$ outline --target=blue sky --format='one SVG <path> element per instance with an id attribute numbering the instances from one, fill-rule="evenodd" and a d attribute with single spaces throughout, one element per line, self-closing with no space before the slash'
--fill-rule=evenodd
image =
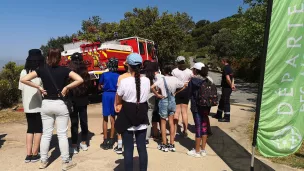
<path id="1" fill-rule="evenodd" d="M 135 7 L 144 8 L 148 6 L 156 6 L 162 11 L 177 12 L 175 11 L 186 12 L 193 17 L 194 22 L 203 19 L 207 19 L 212 21 L 216 21 L 220 19 L 236 13 L 239 5 L 243 5 L 243 0 L 157 0 L 113 0 L 111 1 L 99 0 L 28 0 L 0 0 L 0 61 L 9 59 L 14 60 L 26 59 L 29 48 L 40 48 L 41 45 L 46 43 L 49 38 L 59 36 L 70 35 L 80 29 L 81 25 L 81 21 L 89 18 L 94 15 L 100 16 L 104 22 L 109 22 L 118 21 L 123 18 L 125 12 L 130 11 Z"/>

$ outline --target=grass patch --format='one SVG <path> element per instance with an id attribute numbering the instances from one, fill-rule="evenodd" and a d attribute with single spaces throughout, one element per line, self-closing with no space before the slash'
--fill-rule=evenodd
<path id="1" fill-rule="evenodd" d="M 282 157 L 266 158 L 273 162 L 276 163 L 287 165 L 295 168 L 299 168 L 303 169 L 304 167 L 304 145 L 302 142 L 302 145 L 299 150 L 295 153 L 291 155 L 284 157 Z M 247 131 L 251 142 L 252 142 L 252 138 L 254 126 L 254 118 L 255 118 L 254 114 L 253 114 L 248 125 Z M 256 152 L 255 150 L 256 155 L 264 157 L 259 153 L 259 152 L 256 146 Z"/>
<path id="2" fill-rule="evenodd" d="M 5 109 L 0 111 L 0 124 L 14 122 L 21 121 L 25 120 L 25 114 L 22 112 L 13 111 L 12 109 Z"/>

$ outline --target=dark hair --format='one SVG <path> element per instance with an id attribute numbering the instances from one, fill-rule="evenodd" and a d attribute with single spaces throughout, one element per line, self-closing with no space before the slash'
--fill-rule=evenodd
<path id="1" fill-rule="evenodd" d="M 155 67 L 153 63 L 151 61 L 147 60 L 143 62 L 143 69 L 144 73 L 149 80 L 150 80 L 150 84 L 152 85 L 153 83 L 154 78 L 155 80 L 155 71 L 154 67 Z"/>
<path id="2" fill-rule="evenodd" d="M 72 92 L 73 96 L 78 96 L 87 95 L 89 89 L 90 81 L 90 75 L 88 73 L 87 67 L 85 63 L 82 61 L 71 61 L 68 66 L 70 69 L 82 77 L 84 81 L 82 84 L 71 90 L 70 91 Z"/>
<path id="3" fill-rule="evenodd" d="M 172 72 L 172 68 L 174 68 L 170 65 L 166 65 L 163 70 L 164 74 L 167 75 L 173 75 L 171 74 Z"/>
<path id="4" fill-rule="evenodd" d="M 203 66 L 199 72 L 200 76 L 205 77 L 209 76 L 208 75 L 208 72 L 209 70 L 207 66 L 204 67 Z"/>
<path id="5" fill-rule="evenodd" d="M 129 65 L 133 71 L 134 73 L 135 71 L 135 77 L 136 91 L 137 103 L 141 102 L 140 101 L 140 92 L 141 94 L 140 89 L 141 82 L 140 77 L 140 69 L 141 65 Z"/>
<path id="6" fill-rule="evenodd" d="M 26 62 L 24 68 L 26 70 L 27 74 L 32 71 L 36 70 L 38 68 L 43 66 L 44 64 L 44 60 L 42 59 L 40 60 L 26 60 Z"/>
<path id="7" fill-rule="evenodd" d="M 183 69 L 184 71 L 187 67 L 184 61 L 179 62 L 177 63 L 178 69 L 183 71 Z"/>
<path id="8" fill-rule="evenodd" d="M 61 50 L 59 49 L 49 49 L 47 59 L 47 64 L 50 66 L 58 66 L 60 62 L 61 58 Z"/>
<path id="9" fill-rule="evenodd" d="M 221 59 L 223 62 L 230 64 L 231 62 L 229 58 L 225 57 Z"/>

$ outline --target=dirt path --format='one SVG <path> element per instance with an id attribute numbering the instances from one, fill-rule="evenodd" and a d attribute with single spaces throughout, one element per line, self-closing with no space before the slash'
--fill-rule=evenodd
<path id="1" fill-rule="evenodd" d="M 246 135 L 246 126 L 252 114 L 248 109 L 244 110 L 240 107 L 232 106 L 232 123 L 219 123 L 215 120 L 211 119 L 212 128 L 214 135 L 209 139 L 207 148 L 208 156 L 203 158 L 194 158 L 186 155 L 187 150 L 194 147 L 194 126 L 192 116 L 189 112 L 189 127 L 190 133 L 188 139 L 180 138 L 176 144 L 177 152 L 164 153 L 158 150 L 156 142 L 150 139 L 150 144 L 148 148 L 149 163 L 148 170 L 167 171 L 191 171 L 202 170 L 211 171 L 238 170 L 234 168 L 244 168 L 240 170 L 249 170 L 250 161 L 247 150 L 251 147 Z M 100 104 L 96 104 L 89 107 L 89 130 L 96 135 L 91 134 L 90 146 L 87 152 L 81 152 L 77 155 L 73 155 L 73 160 L 78 163 L 77 167 L 73 170 L 77 171 L 114 170 L 118 171 L 123 170 L 123 156 L 116 155 L 112 150 L 105 151 L 99 148 L 102 139 L 101 130 L 101 125 L 102 121 Z M 24 164 L 25 151 L 25 135 L 26 125 L 24 121 L 19 123 L 0 124 L 0 170 L 9 171 L 17 171 L 38 170 L 39 163 L 34 163 Z M 45 170 L 59 170 L 61 167 L 61 163 L 59 150 L 56 137 L 54 136 L 50 152 L 50 156 L 51 165 Z M 290 170 L 289 167 L 273 164 L 266 161 L 274 170 Z M 259 163 L 261 167 L 270 170 L 264 161 Z M 138 163 L 138 156 L 135 149 L 135 167 Z M 215 112 L 217 108 L 213 108 L 212 111 Z"/>

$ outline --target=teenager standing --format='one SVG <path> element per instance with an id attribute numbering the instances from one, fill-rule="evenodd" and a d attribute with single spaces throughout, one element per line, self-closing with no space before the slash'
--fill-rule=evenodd
<path id="1" fill-rule="evenodd" d="M 193 71 L 194 76 L 193 77 L 190 81 L 188 86 L 189 90 L 189 95 L 191 102 L 191 110 L 193 115 L 193 119 L 195 124 L 195 148 L 190 151 L 186 153 L 191 156 L 196 157 L 206 156 L 208 154 L 207 153 L 205 149 L 207 140 L 208 132 L 212 132 L 208 129 L 210 129 L 210 123 L 208 115 L 209 115 L 211 107 L 209 106 L 198 106 L 197 103 L 200 99 L 199 98 L 201 91 L 201 87 L 203 83 L 207 81 L 213 83 L 213 80 L 209 77 L 208 76 L 208 68 L 202 63 L 195 63 L 192 69 Z"/>
<path id="2" fill-rule="evenodd" d="M 42 130 L 41 109 L 42 98 L 41 93 L 38 89 L 34 88 L 19 82 L 19 88 L 22 92 L 22 99 L 24 111 L 26 115 L 27 123 L 27 132 L 26 137 L 27 155 L 25 161 L 26 163 L 31 162 L 36 162 L 40 160 L 40 155 L 38 154 L 39 150 L 42 133 Z M 41 53 L 40 49 L 33 49 L 29 51 L 29 55 L 26 60 L 25 67 L 22 71 L 20 75 L 20 80 L 26 75 L 34 71 L 40 67 L 44 67 L 44 58 Z M 42 82 L 40 78 L 33 78 L 32 82 L 42 87 Z"/>
<path id="3" fill-rule="evenodd" d="M 83 78 L 84 82 L 84 83 L 73 89 L 69 92 L 69 94 L 72 100 L 74 109 L 74 113 L 70 114 L 71 124 L 71 134 L 72 144 L 71 153 L 77 154 L 79 152 L 79 148 L 83 150 L 83 151 L 87 151 L 88 149 L 87 143 L 88 131 L 88 125 L 87 106 L 89 102 L 88 97 L 88 92 L 90 81 L 90 76 L 89 76 L 86 64 L 84 63 L 82 54 L 78 53 L 74 53 L 71 57 L 71 61 L 69 64 L 69 68 L 73 71 L 78 74 Z M 78 135 L 79 121 L 80 119 L 81 133 L 81 142 L 78 147 L 77 143 L 78 141 Z"/>
<path id="4" fill-rule="evenodd" d="M 121 80 L 120 85 L 117 90 L 118 98 L 117 105 L 122 104 L 122 107 L 115 124 L 115 127 L 118 133 L 122 134 L 123 143 L 124 147 L 124 155 L 125 171 L 133 171 L 133 152 L 134 148 L 133 141 L 133 136 L 135 135 L 136 142 L 139 155 L 139 167 L 141 171 L 146 171 L 148 166 L 148 158 L 146 146 L 146 136 L 147 128 L 149 124 L 148 115 L 148 105 L 147 101 L 150 90 L 150 80 L 146 77 L 140 77 L 140 70 L 142 63 L 142 57 L 136 53 L 131 53 L 127 58 L 126 62 L 128 66 L 130 72 L 132 76 Z"/>
<path id="5" fill-rule="evenodd" d="M 102 74 L 99 81 L 100 87 L 102 87 L 103 91 L 102 98 L 102 102 L 103 122 L 103 128 L 104 140 L 100 147 L 105 150 L 112 149 L 115 142 L 114 139 L 115 130 L 114 126 L 116 113 L 114 107 L 115 96 L 116 94 L 117 89 L 117 85 L 119 74 L 116 72 L 118 68 L 118 60 L 115 58 L 110 58 L 107 64 L 107 67 L 109 71 Z M 108 125 L 108 121 L 110 117 L 111 129 L 110 134 L 110 138 L 108 138 L 108 132 L 107 134 Z"/>
<path id="6" fill-rule="evenodd" d="M 63 96 L 67 95 L 68 90 L 72 89 L 78 86 L 83 83 L 83 79 L 79 75 L 67 68 L 59 66 L 59 63 L 61 59 L 61 53 L 60 49 L 50 49 L 48 52 L 47 61 L 47 65 L 44 67 L 40 67 L 34 71 L 28 74 L 21 79 L 21 82 L 27 85 L 35 88 L 41 91 L 42 94 L 44 94 L 44 100 L 42 101 L 42 105 L 41 114 L 43 126 L 43 133 L 41 142 L 40 146 L 41 158 L 41 162 L 40 169 L 45 169 L 48 165 L 48 153 L 51 140 L 54 128 L 54 124 L 56 120 L 57 133 L 59 141 L 59 145 L 62 159 L 62 170 L 67 170 L 75 166 L 76 164 L 72 162 L 69 156 L 69 147 L 67 135 L 69 116 L 69 112 L 67 106 L 59 95 L 57 90 L 54 85 L 50 76 L 51 75 L 54 79 L 55 83 Z M 43 84 L 43 88 L 39 85 L 31 81 L 33 79 L 37 77 L 40 77 Z M 68 78 L 75 81 L 67 85 Z"/>
<path id="7" fill-rule="evenodd" d="M 177 89 L 179 88 L 179 89 L 184 87 L 184 83 L 175 77 L 174 78 L 171 74 L 172 70 L 172 66 L 165 66 L 164 71 L 164 77 L 156 81 L 151 87 L 152 90 L 156 97 L 160 99 L 159 103 L 158 103 L 160 119 L 161 119 L 161 128 L 162 142 L 158 147 L 158 149 L 163 151 L 166 152 L 170 151 L 175 152 L 174 138 L 175 138 L 174 116 L 173 116 L 176 110 L 176 105 L 174 95 Z M 170 130 L 170 144 L 167 144 L 166 129 L 166 122 L 167 118 L 169 120 Z M 159 88 L 161 93 L 154 88 Z"/>
<path id="8" fill-rule="evenodd" d="M 188 131 L 188 112 L 187 114 L 189 101 L 188 94 L 188 88 L 186 88 L 181 91 L 179 89 L 178 92 L 175 97 L 176 101 L 176 111 L 174 117 L 175 131 L 177 132 L 179 118 L 180 114 L 182 115 L 183 125 L 183 136 L 186 137 L 188 136 L 187 129 Z M 176 60 L 178 67 L 176 68 L 172 71 L 172 75 L 174 76 L 187 85 L 190 80 L 192 76 L 193 75 L 191 70 L 187 68 L 186 67 L 186 61 L 185 57 L 181 56 L 178 56 Z"/>

